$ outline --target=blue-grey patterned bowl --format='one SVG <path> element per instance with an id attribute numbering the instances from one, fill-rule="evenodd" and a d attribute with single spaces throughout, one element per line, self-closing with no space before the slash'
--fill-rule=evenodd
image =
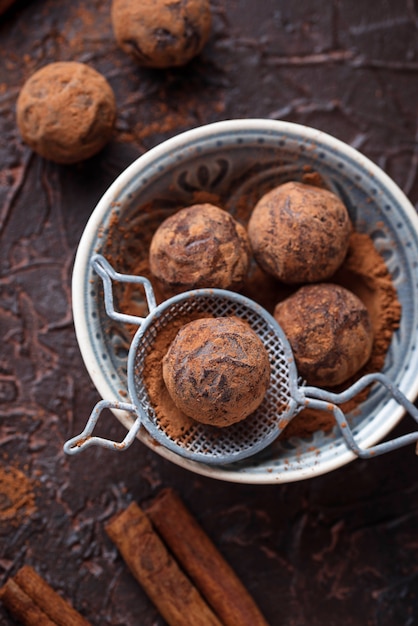
<path id="1" fill-rule="evenodd" d="M 164 142 L 136 160 L 115 181 L 104 195 L 93 212 L 79 244 L 73 274 L 73 307 L 76 335 L 86 367 L 100 395 L 108 401 L 127 401 L 126 360 L 128 351 L 126 329 L 115 324 L 105 313 L 100 280 L 92 271 L 90 261 L 93 254 L 102 252 L 118 271 L 124 271 L 136 255 L 145 255 L 149 242 L 150 225 L 157 224 L 177 207 L 215 196 L 233 215 L 242 211 L 242 199 L 255 200 L 272 187 L 288 180 L 298 180 L 309 170 L 317 172 L 328 187 L 340 196 L 348 208 L 356 230 L 370 235 L 376 248 L 386 261 L 402 307 L 401 323 L 392 340 L 383 371 L 411 401 L 418 395 L 418 359 L 417 340 L 418 318 L 418 219 L 415 210 L 402 192 L 384 172 L 353 148 L 320 131 L 292 123 L 258 119 L 219 122 L 190 130 Z M 234 482 L 266 484 L 295 481 L 328 472 L 342 466 L 355 458 L 336 430 L 327 434 L 320 430 L 308 438 L 277 441 L 264 451 L 242 462 L 222 467 L 210 466 L 185 459 L 155 443 L 142 429 L 138 436 L 140 440 L 165 458 L 196 473 Z M 381 388 L 373 391 L 351 417 L 357 442 L 364 447 L 378 443 L 403 417 L 403 410 Z M 116 417 L 128 428 L 131 424 L 131 416 L 115 410 Z"/>

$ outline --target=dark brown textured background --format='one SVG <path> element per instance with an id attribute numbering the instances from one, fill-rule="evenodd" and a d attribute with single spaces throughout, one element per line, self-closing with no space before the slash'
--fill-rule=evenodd
<path id="1" fill-rule="evenodd" d="M 65 439 L 80 431 L 98 396 L 82 364 L 72 325 L 70 280 L 75 251 L 87 219 L 104 190 L 134 158 L 175 133 L 206 122 L 235 117 L 267 117 L 304 123 L 324 130 L 358 148 L 391 175 L 416 206 L 418 199 L 418 6 L 416 0 L 307 0 L 298 3 L 281 0 L 213 0 L 213 34 L 202 55 L 186 68 L 166 71 L 141 70 L 117 48 L 110 28 L 110 0 L 34 0 L 15 3 L 0 19 L 0 469 L 12 466 L 22 471 L 32 483 L 37 510 L 17 527 L 0 521 L 0 585 L 24 563 L 31 564 L 95 626 L 162 626 L 162 620 L 131 576 L 104 532 L 104 522 L 133 499 L 141 503 L 163 486 L 174 487 L 242 578 L 272 626 L 412 626 L 418 623 L 418 459 L 410 448 L 370 461 L 357 461 L 329 475 L 298 483 L 273 486 L 235 485 L 202 478 L 168 463 L 137 441 L 123 456 L 94 448 L 77 457 L 66 457 L 61 450 Z M 75 60 L 88 63 L 107 77 L 116 94 L 119 115 L 114 139 L 101 154 L 79 166 L 59 166 L 42 160 L 21 143 L 15 124 L 15 101 L 25 79 L 44 64 L 59 60 Z M 0 626 L 13 625 L 13 619 L 0 607 Z M 120 425 L 112 421 L 107 434 L 118 437 Z M 406 432 L 412 425 L 408 418 L 395 432 Z"/>

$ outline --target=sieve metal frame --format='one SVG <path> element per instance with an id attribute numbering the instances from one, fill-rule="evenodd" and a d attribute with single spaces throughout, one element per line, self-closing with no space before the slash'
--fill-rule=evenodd
<path id="1" fill-rule="evenodd" d="M 217 289 L 198 289 L 174 296 L 154 309 L 153 313 L 147 317 L 135 335 L 128 356 L 128 387 L 130 398 L 143 417 L 143 425 L 155 440 L 169 449 L 195 461 L 225 464 L 244 459 L 262 450 L 276 439 L 297 409 L 291 387 L 296 375 L 296 369 L 290 346 L 277 323 L 266 311 L 247 298 L 234 292 Z M 153 344 L 147 340 L 150 334 L 158 334 L 156 327 L 165 328 L 176 316 L 196 312 L 212 314 L 216 317 L 234 315 L 247 321 L 255 331 L 263 326 L 262 336 L 268 352 L 272 371 L 270 383 L 262 403 L 255 412 L 242 421 L 223 428 L 219 428 L 195 422 L 183 436 L 171 437 L 158 422 L 151 401 L 147 401 L 146 385 L 142 384 L 141 375 L 138 371 L 141 361 Z M 287 379 L 287 389 L 283 383 L 283 379 Z"/>
<path id="2" fill-rule="evenodd" d="M 273 316 L 257 303 L 238 293 L 221 289 L 196 289 L 171 297 L 157 306 L 151 282 L 146 277 L 120 274 L 116 271 L 101 254 L 95 254 L 90 263 L 103 282 L 105 311 L 110 317 L 119 322 L 135 324 L 139 326 L 131 343 L 127 364 L 127 380 L 130 403 L 102 400 L 96 404 L 81 434 L 68 440 L 64 445 L 64 451 L 68 454 L 75 454 L 92 445 L 120 451 L 127 449 L 135 439 L 142 425 L 157 443 L 188 459 L 210 465 L 224 465 L 239 461 L 255 454 L 270 445 L 299 411 L 307 407 L 332 413 L 347 447 L 360 458 L 371 458 L 418 441 L 418 431 L 366 448 L 358 446 L 346 417 L 338 405 L 354 397 L 365 388 L 374 383 L 382 384 L 390 394 L 413 418 L 418 423 L 418 410 L 390 380 L 387 376 L 379 372 L 365 375 L 344 391 L 338 394 L 300 383 L 292 349 L 284 332 Z M 232 310 L 227 314 L 249 319 L 239 313 L 247 310 L 265 324 L 278 342 L 285 362 L 288 391 L 285 395 L 286 402 L 281 413 L 270 419 L 264 418 L 266 434 L 251 442 L 252 428 L 251 423 L 260 419 L 266 397 L 257 411 L 241 422 L 221 429 L 199 423 L 196 427 L 204 441 L 200 450 L 193 450 L 170 437 L 159 425 L 150 402 L 145 402 L 145 396 L 137 393 L 138 388 L 136 371 L 138 352 L 144 353 L 142 347 L 148 334 L 157 333 L 152 327 L 169 316 L 169 311 L 176 307 L 190 308 L 192 304 L 206 299 L 219 303 L 224 300 Z M 112 281 L 141 284 L 144 289 L 149 313 L 145 318 L 117 312 L 114 305 Z M 134 421 L 121 443 L 91 435 L 101 414 L 106 409 L 124 410 L 134 415 Z M 266 398 L 270 392 L 274 395 L 275 376 L 277 371 L 277 347 L 268 350 L 273 374 Z M 235 442 L 228 448 L 235 448 L 226 452 L 227 442 Z M 238 445 L 236 441 L 244 439 L 244 443 Z M 207 311 L 196 306 L 194 310 Z"/>

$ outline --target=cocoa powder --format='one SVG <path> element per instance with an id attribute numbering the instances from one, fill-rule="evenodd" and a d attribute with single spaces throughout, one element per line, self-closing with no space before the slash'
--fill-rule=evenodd
<path id="1" fill-rule="evenodd" d="M 354 292 L 366 306 L 371 318 L 374 340 L 370 359 L 354 378 L 346 381 L 341 388 L 335 386 L 332 391 L 337 392 L 346 388 L 362 375 L 381 370 L 394 332 L 399 325 L 401 314 L 401 307 L 389 272 L 383 258 L 375 248 L 372 240 L 368 235 L 354 231 L 351 235 L 347 254 L 341 267 L 329 280 Z M 153 284 L 158 303 L 165 299 L 151 273 L 148 260 L 149 248 L 155 230 L 168 214 L 166 205 L 156 201 L 136 210 L 134 216 L 125 224 L 115 215 L 109 228 L 104 254 L 122 272 L 148 277 Z M 162 378 L 160 363 L 179 327 L 175 324 L 157 335 L 153 352 L 148 358 L 144 374 L 144 379 L 157 416 L 164 421 L 161 426 L 171 429 L 175 438 L 189 429 L 192 421 L 178 411 L 169 397 Z M 264 272 L 260 267 L 253 263 L 246 282 L 241 290 L 243 294 L 257 302 L 272 314 L 277 303 L 293 293 L 297 287 L 283 284 Z M 282 438 L 299 437 L 304 438 L 319 430 L 329 432 L 335 424 L 333 414 L 305 409 L 293 418 L 281 435 Z M 134 294 L 135 286 L 129 285 L 120 286 L 118 297 L 120 309 L 141 316 L 147 316 L 147 308 L 143 301 L 136 298 Z M 367 397 L 370 390 L 366 389 L 341 407 L 345 413 L 354 411 Z M 251 199 L 243 198 L 240 206 L 239 217 L 245 225 L 250 212 Z M 194 201 L 209 201 L 219 205 L 220 198 L 203 193 L 195 196 Z M 138 327 L 128 326 L 125 335 L 127 348 Z M 186 318 L 180 323 L 187 323 L 191 318 Z M 173 212 L 178 208 L 174 206 L 169 212 Z"/>
<path id="2" fill-rule="evenodd" d="M 20 470 L 11 466 L 6 468 L 0 465 L 0 523 L 6 523 L 15 526 L 19 526 L 25 518 L 30 517 L 36 510 L 33 486 L 29 478 Z"/>
<path id="3" fill-rule="evenodd" d="M 154 343 L 152 351 L 148 354 L 144 361 L 144 365 L 143 376 L 150 400 L 155 412 L 157 418 L 169 437 L 176 439 L 183 435 L 193 426 L 194 420 L 186 415 L 176 406 L 167 389 L 163 378 L 162 363 L 163 359 L 166 354 L 169 347 L 180 329 L 187 323 L 196 319 L 207 318 L 208 314 L 195 312 L 186 316 L 180 316 L 176 318 L 168 325 L 159 331 Z"/>

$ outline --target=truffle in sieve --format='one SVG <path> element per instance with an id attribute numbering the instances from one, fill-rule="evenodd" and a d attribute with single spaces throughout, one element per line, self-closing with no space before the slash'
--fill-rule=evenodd
<path id="1" fill-rule="evenodd" d="M 256 410 L 263 400 L 269 384 L 270 376 L 270 367 L 268 354 L 260 338 L 245 321 L 238 318 L 218 317 L 220 318 L 204 318 L 190 322 L 181 328 L 169 348 L 163 360 L 163 378 L 170 396 L 177 407 L 187 415 L 197 421 L 214 426 L 224 427 L 242 420 Z"/>

